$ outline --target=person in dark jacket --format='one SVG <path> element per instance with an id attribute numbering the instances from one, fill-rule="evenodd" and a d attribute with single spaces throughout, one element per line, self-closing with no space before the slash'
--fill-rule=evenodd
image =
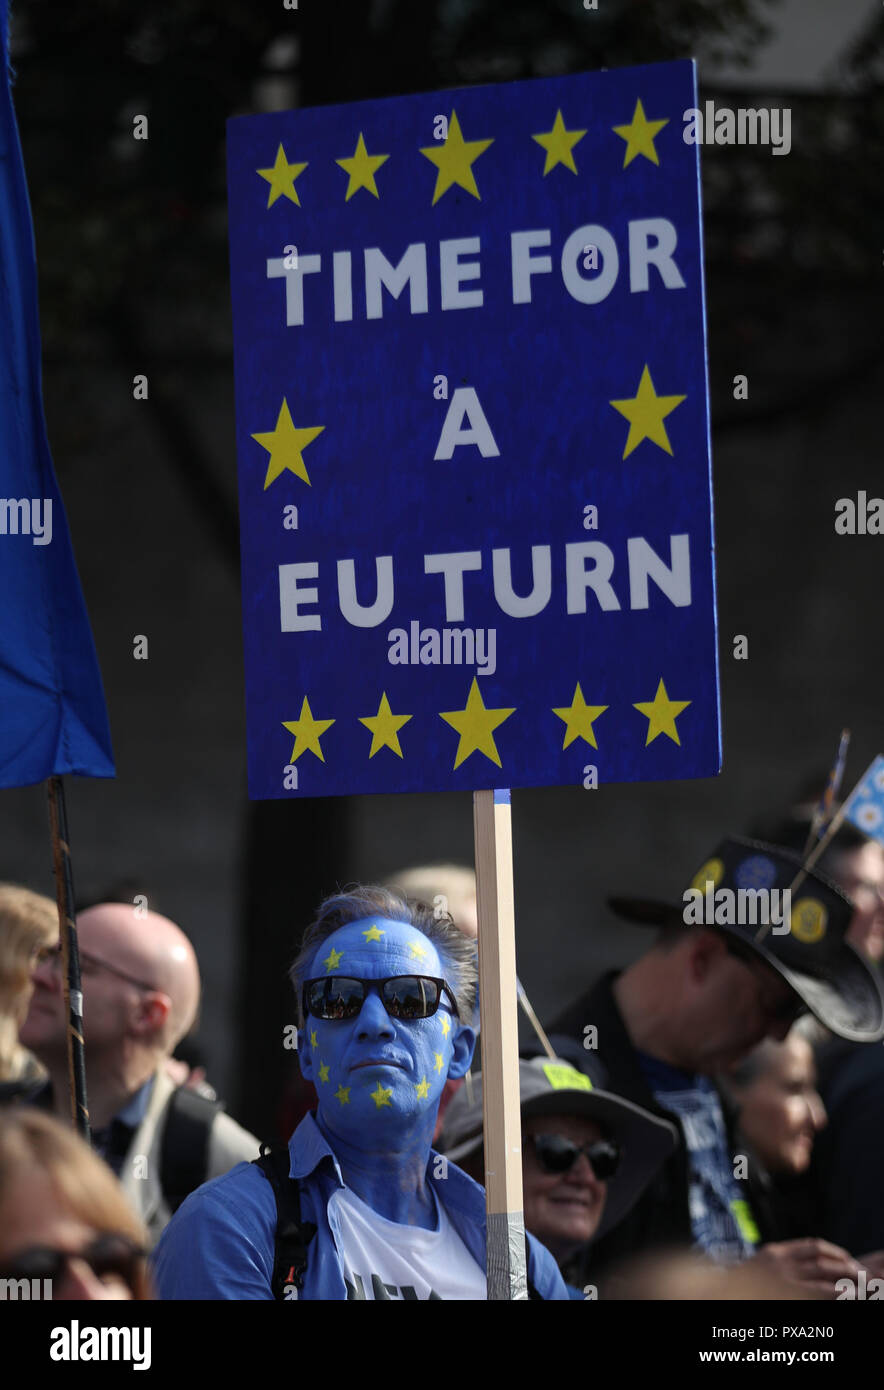
<path id="1" fill-rule="evenodd" d="M 595 1051 L 606 1072 L 605 1088 L 677 1124 L 681 1142 L 626 1219 L 593 1247 L 593 1268 L 655 1247 L 692 1246 L 725 1263 L 755 1256 L 800 1284 L 832 1295 L 836 1279 L 855 1276 L 857 1265 L 847 1253 L 820 1240 L 778 1242 L 762 1176 L 752 1154 L 737 1142 L 734 1111 L 710 1078 L 739 1060 L 766 1036 L 783 1040 L 798 1015 L 808 1009 L 838 1036 L 870 1041 L 884 1036 L 884 997 L 876 977 L 844 938 L 853 906 L 837 887 L 815 871 L 804 871 L 800 856 L 763 843 L 728 838 L 696 873 L 680 907 L 652 902 L 614 901 L 620 914 L 660 928 L 653 946 L 624 972 L 608 974 L 548 1028 L 555 1052 L 579 1065 L 581 1052 Z M 792 908 L 779 919 L 760 910 L 758 893 L 775 893 Z M 702 917 L 692 910 L 702 898 Z"/>

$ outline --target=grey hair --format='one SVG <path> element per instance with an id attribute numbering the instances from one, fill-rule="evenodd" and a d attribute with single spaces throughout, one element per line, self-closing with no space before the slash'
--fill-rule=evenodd
<path id="1" fill-rule="evenodd" d="M 477 956 L 475 943 L 457 928 L 449 914 L 416 899 L 409 899 L 387 888 L 371 885 L 356 885 L 352 889 L 332 895 L 321 903 L 315 919 L 305 931 L 298 954 L 290 967 L 289 975 L 296 997 L 298 1025 L 303 1027 L 302 992 L 315 952 L 333 933 L 348 923 L 368 918 L 377 918 L 407 923 L 427 937 L 437 949 L 446 966 L 446 979 L 456 999 L 461 1024 L 472 1026 L 477 1004 Z"/>

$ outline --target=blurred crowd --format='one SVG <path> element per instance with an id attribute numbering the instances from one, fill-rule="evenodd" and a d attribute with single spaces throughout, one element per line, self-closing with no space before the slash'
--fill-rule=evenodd
<path id="1" fill-rule="evenodd" d="M 291 978 L 298 1016 L 297 1071 L 280 1103 L 281 1133 L 264 1145 L 231 1117 L 187 1049 L 200 1013 L 200 974 L 193 946 L 176 922 L 113 891 L 77 912 L 91 1142 L 72 1128 L 64 969 L 56 903 L 19 885 L 0 884 L 0 1298 L 111 1299 L 486 1298 L 486 1170 L 475 876 L 470 868 L 440 862 L 326 898 L 302 933 L 293 927 Z M 611 898 L 613 911 L 648 928 L 646 950 L 620 970 L 593 976 L 591 931 L 575 1000 L 541 1026 L 520 987 L 527 1018 L 519 1072 L 525 1261 L 516 1274 L 517 1296 L 546 1299 L 884 1299 L 884 990 L 884 847 L 843 826 L 813 868 L 805 860 L 812 806 L 777 821 L 722 840 L 683 885 L 706 895 L 706 916 L 688 921 L 683 902 Z M 781 923 L 709 908 L 724 892 L 791 891 L 791 918 Z"/>

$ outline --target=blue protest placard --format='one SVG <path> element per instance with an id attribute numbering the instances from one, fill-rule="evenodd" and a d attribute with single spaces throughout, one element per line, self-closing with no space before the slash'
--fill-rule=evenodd
<path id="1" fill-rule="evenodd" d="M 698 147 L 686 141 L 685 112 L 697 105 L 694 64 L 680 62 L 233 119 L 228 126 L 228 166 L 250 796 L 262 798 L 672 779 L 713 775 L 721 768 Z"/>

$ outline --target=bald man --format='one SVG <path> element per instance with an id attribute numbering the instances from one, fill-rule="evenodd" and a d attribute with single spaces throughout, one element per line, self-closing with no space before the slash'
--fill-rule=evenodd
<path id="1" fill-rule="evenodd" d="M 87 1089 L 93 1144 L 117 1174 L 155 1243 L 176 1207 L 193 1188 L 258 1155 L 259 1142 L 215 1105 L 175 1084 L 165 1067 L 168 1059 L 196 1019 L 200 994 L 199 970 L 193 947 L 180 928 L 166 917 L 122 903 L 102 903 L 78 914 L 78 931 L 82 983 Z M 33 970 L 34 993 L 20 1038 L 49 1071 L 49 1084 L 32 1099 L 67 1120 L 70 1114 L 66 1016 L 62 985 L 60 947 L 44 949 Z"/>

